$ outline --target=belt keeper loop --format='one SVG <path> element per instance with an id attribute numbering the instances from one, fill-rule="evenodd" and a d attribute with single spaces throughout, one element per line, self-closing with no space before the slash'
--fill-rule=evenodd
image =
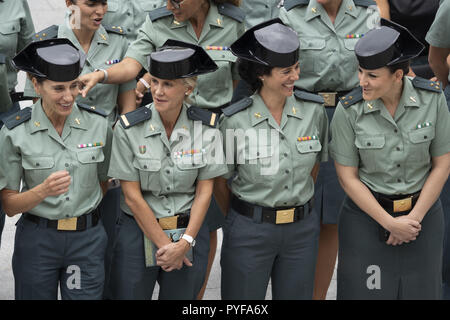
<path id="1" fill-rule="evenodd" d="M 254 208 L 253 217 L 253 221 L 256 223 L 261 224 L 262 222 L 262 207 L 260 206 L 255 206 Z"/>

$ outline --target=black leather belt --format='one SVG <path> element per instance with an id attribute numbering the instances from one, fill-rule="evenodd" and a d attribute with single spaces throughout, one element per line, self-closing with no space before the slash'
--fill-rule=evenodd
<path id="1" fill-rule="evenodd" d="M 372 193 L 382 207 L 390 214 L 394 216 L 399 216 L 407 214 L 411 211 L 418 199 L 421 191 L 415 193 L 403 195 L 387 195 L 375 192 L 371 190 Z"/>
<path id="2" fill-rule="evenodd" d="M 89 228 L 97 225 L 100 219 L 100 213 L 97 207 L 96 209 L 87 214 L 78 217 L 74 217 L 65 219 L 56 220 L 52 220 L 36 216 L 30 213 L 24 213 L 24 218 L 37 224 L 42 225 L 48 228 L 56 229 L 60 231 L 83 231 Z"/>
<path id="3" fill-rule="evenodd" d="M 186 212 L 188 213 L 184 213 L 176 214 L 173 216 L 161 218 L 157 219 L 157 220 L 159 224 L 163 230 L 170 230 L 182 228 L 187 228 L 189 221 L 190 216 L 190 212 Z M 135 218 L 131 215 L 124 213 L 125 216 L 129 218 L 133 219 Z"/>
<path id="4" fill-rule="evenodd" d="M 294 207 L 276 207 L 278 208 L 261 207 L 262 211 L 261 218 L 261 222 L 276 224 L 283 224 L 296 222 L 301 220 L 308 216 L 312 210 L 314 201 L 314 196 L 305 204 L 300 206 Z M 233 195 L 231 202 L 231 206 L 234 210 L 240 214 L 248 217 L 253 219 L 254 217 L 255 210 L 258 206 L 239 199 Z"/>

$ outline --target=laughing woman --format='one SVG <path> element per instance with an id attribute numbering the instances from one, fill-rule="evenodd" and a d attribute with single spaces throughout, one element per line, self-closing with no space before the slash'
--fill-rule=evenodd
<path id="1" fill-rule="evenodd" d="M 222 153 L 222 145 L 214 147 L 204 139 L 202 144 L 203 131 L 207 131 L 212 112 L 188 105 L 185 100 L 195 88 L 196 76 L 217 70 L 217 66 L 201 47 L 170 39 L 164 46 L 150 55 L 151 90 L 154 102 L 122 116 L 115 130 L 110 174 L 120 179 L 123 192 L 121 203 L 122 214 L 119 223 L 111 274 L 112 299 L 151 299 L 156 280 L 160 285 L 159 299 L 195 299 L 205 276 L 208 258 L 209 232 L 203 221 L 211 199 L 214 178 L 227 172 L 226 164 L 215 164 L 210 161 L 211 150 Z M 211 133 L 219 133 L 217 129 L 209 128 Z M 216 141 L 221 141 L 218 134 Z"/>
<path id="2" fill-rule="evenodd" d="M 337 299 L 441 299 L 441 283 L 442 253 L 444 226 L 442 205 L 438 197 L 449 174 L 450 162 L 450 116 L 442 90 L 438 83 L 419 78 L 411 79 L 405 76 L 409 69 L 409 61 L 423 51 L 423 45 L 413 37 L 406 28 L 382 19 L 382 27 L 368 32 L 354 47 L 359 64 L 359 87 L 341 99 L 331 124 L 332 134 L 331 155 L 334 159 L 340 182 L 348 196 L 341 210 L 339 225 L 339 262 L 337 274 Z"/>
<path id="3" fill-rule="evenodd" d="M 60 285 L 62 299 L 101 299 L 104 279 L 104 256 L 107 239 L 97 208 L 102 198 L 109 161 L 109 155 L 112 133 L 107 119 L 92 112 L 90 108 L 74 103 L 79 90 L 78 77 L 81 71 L 81 54 L 68 39 L 55 39 L 32 43 L 13 59 L 15 66 L 30 75 L 36 91 L 42 97 L 30 108 L 23 109 L 5 121 L 5 126 L 0 132 L 0 143 L 2 150 L 0 157 L 0 176 L 1 196 L 6 214 L 11 217 L 23 213 L 17 225 L 12 266 L 15 280 L 15 299 L 57 299 Z"/>

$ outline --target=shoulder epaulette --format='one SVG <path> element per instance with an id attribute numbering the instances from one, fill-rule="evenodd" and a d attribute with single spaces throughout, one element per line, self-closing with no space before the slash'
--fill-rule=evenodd
<path id="1" fill-rule="evenodd" d="M 362 89 L 359 85 L 358 87 L 349 92 L 346 96 L 344 96 L 339 99 L 341 103 L 345 109 L 354 104 L 363 100 Z"/>
<path id="2" fill-rule="evenodd" d="M 114 33 L 122 35 L 126 35 L 127 33 L 123 29 L 121 26 L 115 26 L 103 25 L 104 29 L 108 32 Z"/>
<path id="3" fill-rule="evenodd" d="M 172 15 L 172 12 L 168 10 L 166 10 L 168 9 L 164 6 L 157 9 L 150 11 L 149 14 L 150 20 L 153 22 L 161 18 L 166 17 Z"/>
<path id="4" fill-rule="evenodd" d="M 232 4 L 228 3 L 223 3 L 218 5 L 218 12 L 223 15 L 227 16 L 239 22 L 243 22 L 245 18 L 245 12 L 240 8 Z"/>
<path id="5" fill-rule="evenodd" d="M 149 119 L 151 119 L 152 115 L 152 113 L 150 109 L 144 106 L 142 106 L 138 108 L 137 109 L 127 113 L 120 116 L 120 120 L 121 124 L 124 129 L 127 129 L 133 126 Z"/>
<path id="6" fill-rule="evenodd" d="M 413 86 L 416 88 L 422 89 L 434 92 L 440 92 L 442 91 L 441 86 L 439 82 L 431 81 L 430 80 L 419 77 L 415 77 L 412 81 Z"/>
<path id="7" fill-rule="evenodd" d="M 286 0 L 284 3 L 283 7 L 288 11 L 295 7 L 300 6 L 306 6 L 309 4 L 309 0 Z"/>
<path id="8" fill-rule="evenodd" d="M 247 108 L 253 103 L 253 99 L 249 97 L 246 97 L 227 107 L 222 110 L 224 115 L 229 116 L 230 116 L 239 112 Z"/>
<path id="9" fill-rule="evenodd" d="M 57 38 L 58 32 L 59 27 L 57 25 L 53 25 L 39 32 L 34 35 L 33 41 L 41 41 L 43 40 Z"/>
<path id="10" fill-rule="evenodd" d="M 324 100 L 322 96 L 311 93 L 297 89 L 294 92 L 295 97 L 301 100 L 309 101 L 318 103 L 323 104 L 324 104 Z"/>
<path id="11" fill-rule="evenodd" d="M 198 120 L 202 121 L 202 123 L 206 125 L 214 128 L 217 126 L 219 118 L 218 114 L 211 111 L 194 106 L 190 106 L 187 110 L 187 115 L 189 119 L 194 120 Z"/>
<path id="12" fill-rule="evenodd" d="M 10 130 L 11 130 L 17 126 L 27 121 L 31 118 L 32 112 L 32 111 L 31 107 L 27 107 L 23 109 L 14 114 L 11 115 L 4 120 L 4 123 L 6 127 Z"/>
<path id="13" fill-rule="evenodd" d="M 91 106 L 81 103 L 77 103 L 77 106 L 81 109 L 97 114 L 102 116 L 105 117 L 107 116 L 106 112 L 102 109 L 95 106 Z"/>
<path id="14" fill-rule="evenodd" d="M 372 0 L 354 0 L 354 4 L 358 6 L 367 7 L 374 5 L 376 5 L 376 2 Z"/>
<path id="15" fill-rule="evenodd" d="M 0 53 L 0 62 L 1 64 L 5 64 L 6 62 L 6 56 L 5 55 Z"/>

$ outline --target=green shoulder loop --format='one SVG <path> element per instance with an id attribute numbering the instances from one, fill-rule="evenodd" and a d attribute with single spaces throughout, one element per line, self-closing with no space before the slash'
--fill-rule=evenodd
<path id="1" fill-rule="evenodd" d="M 346 109 L 350 106 L 363 100 L 362 89 L 359 85 L 358 87 L 354 89 L 345 96 L 344 96 L 339 99 L 344 108 Z"/>
<path id="2" fill-rule="evenodd" d="M 235 114 L 249 107 L 253 103 L 253 99 L 249 97 L 246 97 L 242 99 L 227 107 L 222 110 L 224 115 L 229 117 L 230 116 Z"/>
<path id="3" fill-rule="evenodd" d="M 126 35 L 127 33 L 123 29 L 121 26 L 116 26 L 102 25 L 107 32 L 110 33 L 114 33 L 122 35 Z"/>
<path id="4" fill-rule="evenodd" d="M 430 80 L 419 77 L 416 76 L 412 81 L 413 86 L 416 88 L 434 92 L 440 92 L 442 91 L 441 86 L 439 82 L 431 81 Z"/>
<path id="5" fill-rule="evenodd" d="M 31 107 L 27 107 L 23 109 L 14 114 L 11 115 L 4 120 L 4 123 L 6 127 L 10 130 L 11 130 L 17 126 L 27 121 L 31 118 L 32 112 L 32 111 Z"/>
<path id="6" fill-rule="evenodd" d="M 288 11 L 294 8 L 294 7 L 301 6 L 306 6 L 309 4 L 309 0 L 286 0 L 284 3 L 283 7 Z"/>
<path id="7" fill-rule="evenodd" d="M 187 110 L 187 114 L 188 118 L 195 121 L 198 120 L 202 121 L 202 123 L 206 125 L 211 127 L 216 128 L 219 120 L 219 116 L 218 114 L 211 111 L 194 106 L 190 106 Z"/>
<path id="8" fill-rule="evenodd" d="M 166 17 L 172 15 L 172 12 L 168 10 L 166 10 L 168 9 L 164 6 L 157 9 L 150 11 L 149 14 L 150 20 L 153 22 L 161 18 Z"/>
<path id="9" fill-rule="evenodd" d="M 314 94 L 304 91 L 297 89 L 295 89 L 294 94 L 296 98 L 301 100 L 314 102 L 322 104 L 324 104 L 324 100 L 322 96 Z"/>
<path id="10" fill-rule="evenodd" d="M 127 113 L 120 116 L 120 122 L 123 128 L 127 129 L 133 126 L 149 119 L 151 119 L 152 115 L 152 113 L 150 109 L 144 106 L 142 106 L 138 108 L 137 109 Z"/>
<path id="11" fill-rule="evenodd" d="M 79 108 L 102 116 L 105 117 L 107 116 L 106 112 L 102 109 L 95 106 L 91 106 L 81 103 L 77 103 L 77 105 Z"/>
<path id="12" fill-rule="evenodd" d="M 53 25 L 35 34 L 33 38 L 33 41 L 40 41 L 48 39 L 52 39 L 57 38 L 58 32 L 59 27 L 57 25 Z"/>
<path id="13" fill-rule="evenodd" d="M 358 6 L 367 7 L 374 5 L 376 5 L 376 2 L 372 0 L 354 0 L 354 4 Z"/>
<path id="14" fill-rule="evenodd" d="M 232 4 L 228 3 L 223 3 L 218 5 L 218 12 L 223 15 L 227 16 L 237 21 L 242 23 L 244 21 L 245 17 L 245 12 L 240 8 Z"/>

